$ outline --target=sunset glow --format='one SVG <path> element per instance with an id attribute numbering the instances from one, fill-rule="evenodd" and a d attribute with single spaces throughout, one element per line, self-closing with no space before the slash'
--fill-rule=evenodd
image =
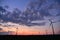
<path id="1" fill-rule="evenodd" d="M 48 35 L 52 34 L 52 35 L 56 34 L 60 34 L 60 0 L 0 0 L 0 35 Z"/>
<path id="2" fill-rule="evenodd" d="M 21 25 L 17 25 L 13 27 L 12 26 L 10 27 L 6 27 L 0 26 L 3 30 L 0 31 L 1 32 L 6 32 L 11 31 L 14 32 L 10 34 L 13 35 L 11 34 L 15 35 L 42 35 L 46 34 L 45 29 L 43 31 L 42 27 L 37 26 L 33 27 L 29 27 Z M 52 34 L 50 32 L 50 29 L 48 34 Z M 16 29 L 18 26 L 18 30 Z M 17 34 L 16 33 L 17 31 Z"/>

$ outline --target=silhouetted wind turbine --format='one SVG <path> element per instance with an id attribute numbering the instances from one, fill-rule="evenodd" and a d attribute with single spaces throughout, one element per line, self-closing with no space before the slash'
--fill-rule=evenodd
<path id="1" fill-rule="evenodd" d="M 16 29 L 16 36 L 18 33 L 18 26 Z"/>
<path id="2" fill-rule="evenodd" d="M 51 21 L 49 18 L 50 24 L 52 28 L 53 36 L 54 34 L 54 29 L 52 19 Z"/>
<path id="3" fill-rule="evenodd" d="M 47 31 L 48 30 L 44 30 L 46 31 L 46 36 L 48 34 Z"/>
<path id="4" fill-rule="evenodd" d="M 53 36 L 55 34 L 54 30 L 53 23 L 60 22 L 60 20 L 55 22 L 54 22 L 50 19 L 49 18 L 50 24 L 50 25 L 52 28 Z"/>

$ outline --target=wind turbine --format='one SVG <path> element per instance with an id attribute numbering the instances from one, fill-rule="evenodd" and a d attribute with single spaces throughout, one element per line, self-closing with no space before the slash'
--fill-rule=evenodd
<path id="1" fill-rule="evenodd" d="M 47 30 L 45 30 L 46 32 L 46 36 L 48 34 Z"/>
<path id="2" fill-rule="evenodd" d="M 18 26 L 16 29 L 16 36 L 18 33 Z"/>
<path id="3" fill-rule="evenodd" d="M 52 28 L 53 36 L 54 34 L 54 29 L 52 20 L 49 19 L 50 23 L 50 25 Z"/>
<path id="4" fill-rule="evenodd" d="M 50 24 L 50 25 L 52 28 L 53 36 L 55 34 L 54 27 L 53 28 L 53 23 L 60 22 L 60 20 L 55 22 L 54 22 L 50 19 L 49 18 Z"/>

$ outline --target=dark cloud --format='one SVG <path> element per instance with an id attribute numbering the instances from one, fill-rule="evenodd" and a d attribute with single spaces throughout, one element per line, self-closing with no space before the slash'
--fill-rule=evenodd
<path id="1" fill-rule="evenodd" d="M 7 32 L 0 32 L 0 35 L 12 35 L 13 32 L 14 34 L 14 31 L 9 31 Z"/>
<path id="2" fill-rule="evenodd" d="M 26 25 L 30 27 L 31 26 L 43 26 L 47 23 L 43 22 L 41 23 L 29 23 Z"/>
<path id="3" fill-rule="evenodd" d="M 1 5 L 0 8 L 0 12 L 6 12 L 6 11 Z"/>
<path id="4" fill-rule="evenodd" d="M 0 30 L 3 30 L 3 28 L 0 28 Z"/>
<path id="5" fill-rule="evenodd" d="M 55 1 L 54 4 L 52 1 L 54 1 L 54 0 L 40 0 L 36 0 L 36 2 L 32 2 L 33 4 L 30 3 L 30 4 L 26 9 L 24 12 L 22 12 L 17 8 L 15 8 L 12 12 L 6 11 L 6 9 L 1 6 L 0 5 L 0 19 L 1 19 L 5 22 L 11 22 L 20 24 L 29 26 L 40 25 L 38 26 L 45 25 L 45 23 L 31 23 L 31 21 L 40 20 L 44 20 L 44 17 L 49 17 L 47 16 L 51 17 L 53 15 L 51 14 L 50 14 L 48 10 L 51 9 L 55 8 L 52 6 L 55 5 Z M 58 2 L 60 0 L 55 0 L 56 1 Z M 58 14 L 56 15 L 60 15 L 60 13 Z M 4 13 L 4 15 L 1 15 L 2 14 Z"/>
<path id="6" fill-rule="evenodd" d="M 57 2 L 60 4 L 60 0 L 54 0 Z"/>
<path id="7" fill-rule="evenodd" d="M 0 35 L 8 35 L 10 33 L 8 32 L 0 32 Z"/>
<path id="8" fill-rule="evenodd" d="M 56 16 L 60 16 L 60 13 L 56 15 Z"/>

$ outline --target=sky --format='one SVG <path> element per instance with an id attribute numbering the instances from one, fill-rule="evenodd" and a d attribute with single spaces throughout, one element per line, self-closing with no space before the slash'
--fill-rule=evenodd
<path id="1" fill-rule="evenodd" d="M 14 8 L 18 8 L 22 11 L 26 8 L 28 3 L 29 3 L 29 0 L 4 0 L 2 3 L 2 5 L 8 5 L 9 6 L 9 10 L 11 10 L 11 12 Z"/>
<path id="2" fill-rule="evenodd" d="M 20 28 L 18 29 L 18 34 L 25 35 L 25 34 L 46 34 L 46 30 L 47 30 L 48 34 L 52 34 L 52 29 L 51 29 L 50 22 L 47 19 L 44 20 L 46 22 L 46 25 L 43 26 L 31 26 L 31 27 L 29 27 L 25 25 L 17 25 L 13 27 L 10 27 L 10 30 L 9 27 L 5 27 L 5 26 L 0 26 L 0 28 L 3 28 L 3 30 L 1 31 L 0 32 L 8 32 L 8 29 L 9 31 L 14 31 L 14 33 L 11 34 L 15 34 L 16 33 L 16 28 L 15 27 L 17 27 Z M 9 10 L 12 11 L 14 8 L 18 8 L 19 10 L 24 11 L 26 9 L 29 2 L 32 0 L 5 0 L 2 2 L 2 4 L 0 4 L 0 5 L 3 5 L 4 6 L 4 5 L 8 5 L 9 6 Z M 59 23 L 55 23 L 53 25 L 54 26 L 55 34 L 57 32 L 60 30 L 60 22 Z M 58 11 L 56 9 L 51 9 L 51 10 L 49 10 L 49 13 L 54 14 L 58 13 Z M 41 6 L 42 9 L 47 6 L 46 5 L 50 5 L 48 3 L 45 5 L 45 4 Z M 56 17 L 54 20 L 56 21 L 59 20 L 60 17 Z M 11 23 L 11 24 L 14 24 L 14 23 Z M 26 33 L 24 34 L 24 33 Z M 58 0 L 59 1 L 59 0 Z M 51 4 L 51 3 L 50 4 Z"/>

